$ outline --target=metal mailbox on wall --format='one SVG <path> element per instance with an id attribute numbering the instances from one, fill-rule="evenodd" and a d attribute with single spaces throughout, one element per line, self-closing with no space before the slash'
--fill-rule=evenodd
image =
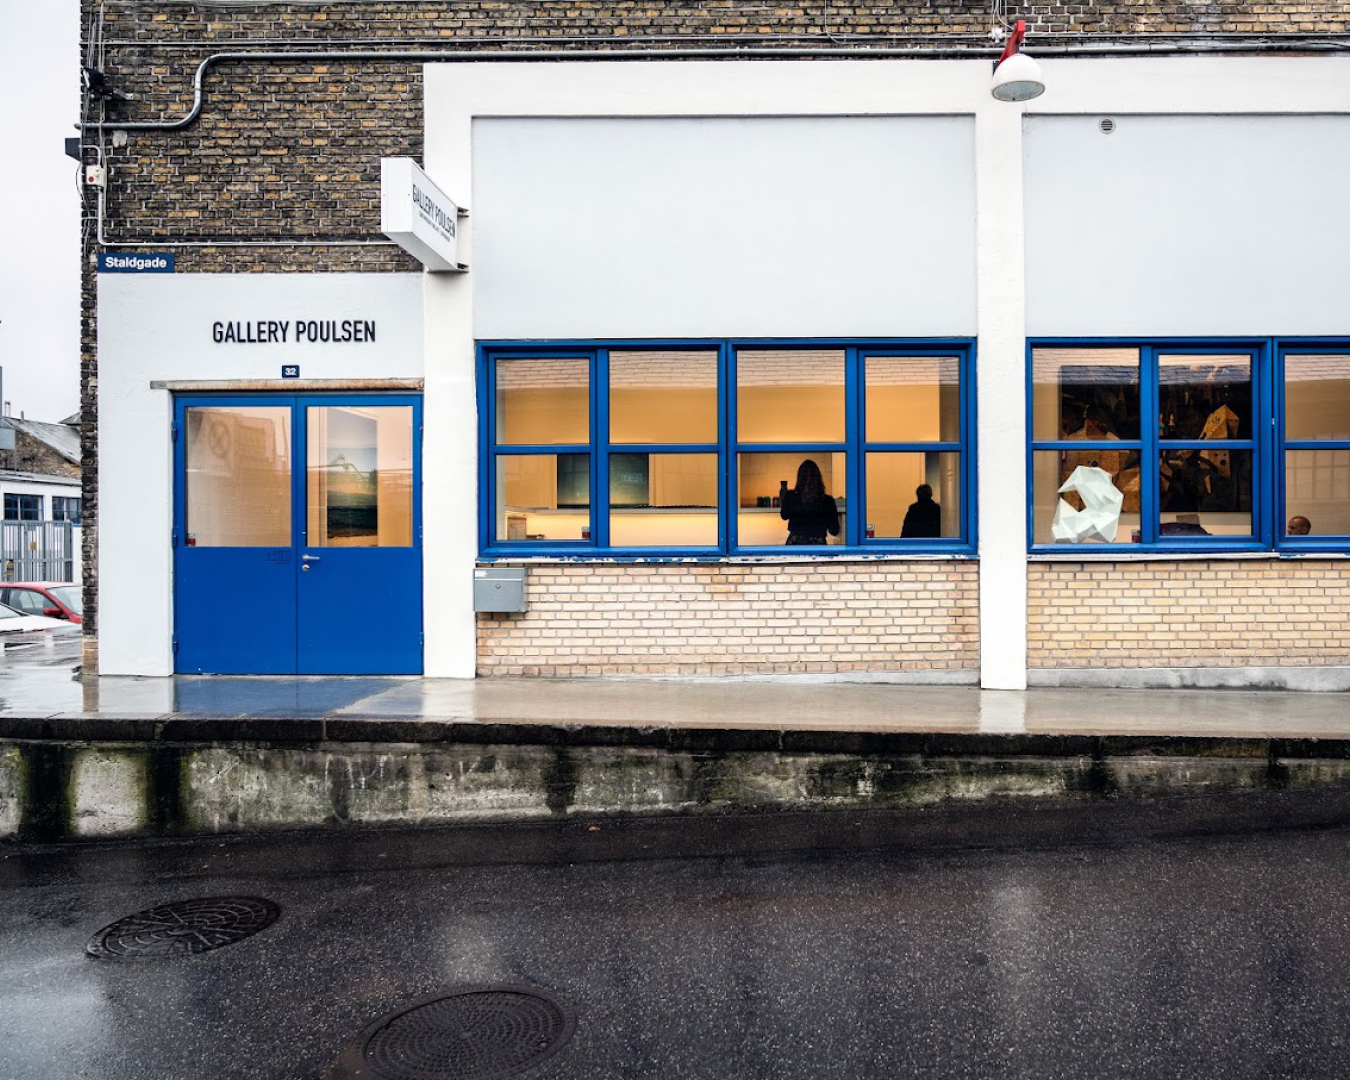
<path id="1" fill-rule="evenodd" d="M 491 567 L 475 569 L 474 591 L 475 611 L 486 613 L 505 613 L 522 612 L 526 611 L 525 594 L 526 571 L 524 567 Z"/>

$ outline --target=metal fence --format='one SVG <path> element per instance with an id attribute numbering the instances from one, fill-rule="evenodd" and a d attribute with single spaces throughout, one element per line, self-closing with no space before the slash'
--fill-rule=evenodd
<path id="1" fill-rule="evenodd" d="M 0 525 L 0 576 L 5 581 L 39 581 L 72 582 L 80 580 L 80 553 L 79 530 L 72 522 L 56 521 L 2 521 Z"/>

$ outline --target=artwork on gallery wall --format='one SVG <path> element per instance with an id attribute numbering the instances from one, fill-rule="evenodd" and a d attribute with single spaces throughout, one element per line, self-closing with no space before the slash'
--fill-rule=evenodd
<path id="1" fill-rule="evenodd" d="M 590 504 L 590 455 L 583 453 L 559 453 L 557 457 L 557 508 L 587 509 Z"/>
<path id="2" fill-rule="evenodd" d="M 348 409 L 330 408 L 327 412 L 325 438 L 326 457 L 322 464 L 326 491 L 326 530 L 328 542 L 345 546 L 362 546 L 374 543 L 378 533 L 379 515 L 377 482 L 378 430 L 375 418 Z"/>
<path id="3" fill-rule="evenodd" d="M 650 505 L 650 459 L 647 453 L 616 452 L 610 454 L 610 505 L 616 507 L 645 507 Z"/>
<path id="4" fill-rule="evenodd" d="M 1158 424 L 1160 439 L 1223 441 L 1251 439 L 1251 378 L 1249 362 L 1214 362 L 1187 357 L 1184 365 L 1167 364 L 1160 367 Z M 1060 438 L 1067 441 L 1137 441 L 1142 435 L 1137 368 L 1132 365 L 1065 365 L 1060 374 Z M 1164 448 L 1158 463 L 1159 508 L 1168 513 L 1251 512 L 1251 453 L 1217 445 L 1212 449 Z M 1060 451 L 1060 481 L 1064 484 L 1079 467 L 1104 469 L 1123 496 L 1123 513 L 1141 511 L 1141 453 L 1135 448 L 1093 449 Z M 1074 509 L 1083 510 L 1081 499 L 1072 491 L 1066 495 Z"/>

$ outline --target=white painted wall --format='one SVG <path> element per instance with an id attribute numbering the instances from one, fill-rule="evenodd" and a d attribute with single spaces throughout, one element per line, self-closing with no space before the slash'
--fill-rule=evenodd
<path id="1" fill-rule="evenodd" d="M 1031 335 L 1215 335 L 1342 334 L 1347 333 L 1345 252 L 1350 246 L 1346 193 L 1350 180 L 1350 116 L 1215 116 L 1116 116 L 1114 132 L 1102 134 L 1097 116 L 1030 118 L 1025 129 L 1027 322 Z"/>
<path id="2" fill-rule="evenodd" d="M 1270 136 L 1312 176 L 1299 205 L 1254 205 L 1257 244 L 1329 271 L 1326 253 L 1344 244 L 1336 177 L 1345 175 L 1342 148 L 1309 144 L 1313 114 L 1336 115 L 1322 129 L 1333 144 L 1350 109 L 1350 57 L 1205 59 L 1044 60 L 1049 91 L 1027 108 L 992 101 L 987 62 L 464 63 L 427 66 L 424 80 L 427 172 L 471 213 L 459 236 L 465 275 L 103 276 L 100 284 L 101 524 L 101 661 L 104 672 L 168 674 L 171 600 L 169 394 L 148 389 L 150 379 L 275 378 L 284 359 L 312 377 L 410 377 L 425 374 L 424 504 L 426 672 L 471 677 L 476 661 L 471 571 L 478 551 L 472 516 L 478 493 L 474 342 L 492 336 L 952 334 L 978 333 L 982 682 L 988 689 L 1025 686 L 1026 597 L 1024 343 L 1026 333 L 1318 333 L 1329 326 L 1325 290 L 1304 306 L 1264 310 L 1288 326 L 1236 326 L 1227 287 L 1183 283 L 1203 302 L 1198 309 L 1156 287 L 1138 298 L 1147 316 L 1123 315 L 1089 270 L 1106 259 L 1094 234 L 1065 228 L 1052 214 L 1095 201 L 1091 186 L 1066 174 L 1058 155 L 1074 155 L 1102 183 L 1115 176 L 1090 139 L 1128 137 L 1124 174 L 1151 178 L 1162 146 L 1178 150 L 1174 187 L 1136 188 L 1112 235 L 1126 254 L 1142 245 L 1134 231 L 1160 206 L 1213 175 L 1231 149 L 1217 133 L 1226 125 L 1240 143 Z M 282 346 L 216 347 L 208 336 L 213 318 L 284 318 L 300 308 L 340 319 L 374 307 L 382 312 L 379 348 L 358 354 L 338 348 L 301 355 Z M 1195 192 L 1180 223 L 1212 243 L 1244 246 L 1230 234 L 1242 201 L 1287 194 L 1293 171 L 1274 166 L 1213 202 L 1208 191 Z M 738 168 L 707 192 L 705 172 L 690 165 L 670 179 L 651 163 L 666 137 L 731 154 Z M 762 213 L 748 202 L 760 160 L 798 168 L 799 183 L 772 186 Z M 627 197 L 610 172 L 618 167 L 680 199 L 670 208 Z M 820 147 L 853 148 L 874 164 L 861 191 L 841 187 L 849 174 Z M 544 138 L 541 167 L 516 177 L 523 153 L 506 135 Z M 739 282 L 714 276 L 714 263 L 765 285 L 737 302 Z M 883 230 L 860 237 L 856 198 L 870 207 Z M 941 268 L 922 281 L 909 264 L 916 245 Z M 920 143 L 943 168 L 917 176 L 911 152 Z M 738 157 L 731 132 L 750 133 L 763 153 Z M 944 220 L 955 241 L 940 246 L 924 218 Z M 617 133 L 642 132 L 646 154 L 632 153 Z M 797 154 L 784 132 L 815 141 L 813 154 Z M 511 207 L 532 216 L 533 232 L 504 218 Z M 1102 114 L 1118 119 L 1118 135 L 1095 135 Z M 1057 254 L 1071 245 L 1079 267 L 1065 272 Z M 753 217 L 742 227 L 718 199 Z M 871 261 L 860 281 L 848 255 Z M 605 199 L 630 216 L 616 226 Z M 646 249 L 674 260 L 666 272 Z"/>
<path id="3" fill-rule="evenodd" d="M 541 338 L 765 336 L 970 336 L 976 331 L 974 118 L 968 117 L 820 117 L 479 119 L 473 126 L 474 329 L 479 338 Z"/>
<path id="4" fill-rule="evenodd" d="M 446 421 L 427 428 L 426 474 L 457 479 L 426 511 L 426 536 L 439 558 L 428 566 L 427 674 L 471 676 L 476 659 L 470 580 L 477 544 L 463 527 L 462 507 L 476 498 L 477 425 L 470 413 L 475 338 L 530 336 L 877 335 L 981 335 L 977 390 L 981 400 L 1020 400 L 1023 347 L 1019 113 L 988 96 L 987 62 L 765 62 L 428 65 L 425 71 L 426 171 L 470 213 L 459 236 L 469 274 L 428 277 L 426 415 Z M 981 558 L 991 577 L 981 608 L 984 685 L 1025 686 L 1025 425 L 1020 408 L 980 411 Z M 656 187 L 660 200 L 626 190 L 637 183 Z M 865 163 L 859 178 L 840 154 Z M 976 272 L 973 249 L 987 257 Z"/>
<path id="5" fill-rule="evenodd" d="M 279 390 L 296 388 L 280 381 L 281 364 L 300 364 L 302 379 L 418 378 L 423 374 L 422 285 L 417 274 L 280 274 L 274 275 L 102 274 L 99 281 L 99 673 L 160 676 L 172 674 L 172 498 L 171 393 L 151 388 L 151 381 L 275 379 Z M 300 319 L 376 319 L 377 341 L 363 344 L 215 344 L 211 324 L 218 320 Z"/>
<path id="6" fill-rule="evenodd" d="M 973 119 L 982 684 L 1000 690 L 1026 686 L 1026 539 L 1024 342 L 1027 334 L 1340 333 L 1334 251 L 1344 246 L 1341 182 L 1350 152 L 1342 125 L 1350 109 L 1350 57 L 1045 59 L 1047 94 L 1024 107 L 995 102 L 988 94 L 989 63 L 876 61 L 428 65 L 424 76 L 427 171 L 471 212 L 460 242 L 479 241 L 469 275 L 428 279 L 428 413 L 455 421 L 427 441 L 428 474 L 457 476 L 450 500 L 427 516 L 446 540 L 460 527 L 457 509 L 476 495 L 476 430 L 467 410 L 475 337 L 923 334 L 968 334 L 969 124 Z M 459 535 L 440 570 L 450 603 L 440 605 L 429 575 L 428 673 L 471 674 L 474 642 L 468 580 L 475 546 Z M 847 170 L 817 151 L 823 145 L 843 146 L 864 130 L 880 137 L 864 154 L 893 185 L 855 190 Z M 917 250 L 937 258 L 928 281 L 884 264 L 887 254 L 908 260 Z M 1252 247 L 1266 252 L 1282 276 L 1242 281 Z M 1138 272 L 1151 247 L 1175 262 L 1164 278 Z M 913 164 L 926 156 L 953 190 L 933 192 Z M 923 225 L 930 213 L 957 241 L 942 249 Z M 1102 137 L 1094 125 L 1105 114 L 1118 120 L 1118 134 Z M 734 168 L 702 166 L 715 147 Z M 764 182 L 795 167 L 801 184 Z M 791 132 L 818 152 L 804 153 L 780 132 Z M 860 218 L 879 224 L 859 241 Z M 805 233 L 784 232 L 783 223 L 804 221 Z"/>

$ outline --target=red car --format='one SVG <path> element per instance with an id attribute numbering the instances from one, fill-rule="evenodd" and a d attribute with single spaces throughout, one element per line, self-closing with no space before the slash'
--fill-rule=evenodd
<path id="1" fill-rule="evenodd" d="M 0 602 L 28 615 L 35 615 L 67 620 L 74 624 L 82 623 L 82 587 L 74 583 L 32 582 L 0 584 Z"/>

